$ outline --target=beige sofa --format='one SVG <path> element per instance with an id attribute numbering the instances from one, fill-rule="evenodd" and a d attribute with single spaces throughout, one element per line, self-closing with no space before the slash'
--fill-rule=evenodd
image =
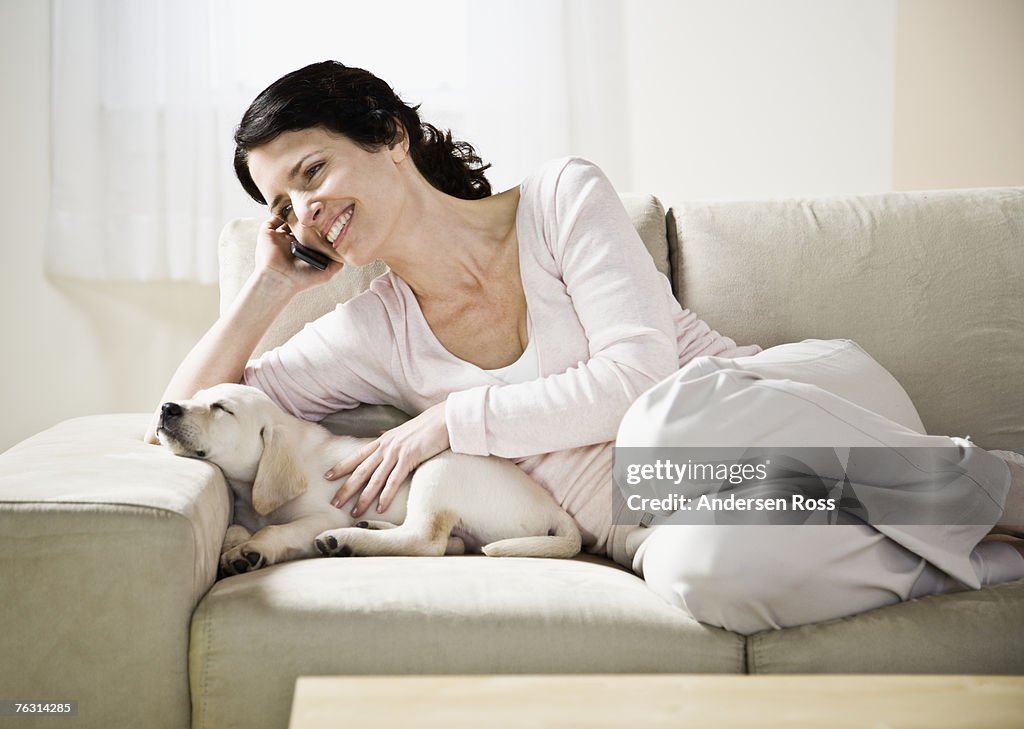
<path id="1" fill-rule="evenodd" d="M 215 564 L 229 516 L 228 492 L 218 471 L 207 463 L 179 458 L 141 441 L 148 413 L 85 417 L 59 424 L 0 455 L 0 698 L 79 701 L 76 726 L 216 729 L 286 727 L 294 679 L 305 674 L 572 672 L 876 672 L 1024 673 L 1024 582 L 917 600 L 826 623 L 744 637 L 697 623 L 651 594 L 640 579 L 600 558 L 551 561 L 474 557 L 321 559 L 291 563 L 215 582 Z M 686 306 L 738 341 L 772 344 L 809 337 L 849 337 L 858 341 L 901 379 L 930 431 L 969 436 L 986 447 L 1024 449 L 1024 187 L 837 198 L 679 204 L 667 213 L 653 197 L 625 198 L 646 243 Z M 362 286 L 375 271 L 348 270 L 331 291 L 311 292 L 293 304 L 261 346 L 280 341 L 307 319 Z M 221 242 L 223 295 L 228 301 L 251 265 L 252 220 L 227 225 Z M 334 420 L 334 427 L 373 429 L 396 415 L 378 408 Z M 18 726 L 66 726 L 67 718 L 21 720 Z"/>

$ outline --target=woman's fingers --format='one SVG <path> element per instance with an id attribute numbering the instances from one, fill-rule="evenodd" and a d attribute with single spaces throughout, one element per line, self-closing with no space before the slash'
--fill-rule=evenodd
<path id="1" fill-rule="evenodd" d="M 411 472 L 423 462 L 448 448 L 449 440 L 444 417 L 444 402 L 430 408 L 411 420 L 385 433 L 348 456 L 324 475 L 329 480 L 334 480 L 351 472 L 347 482 L 338 490 L 331 502 L 335 507 L 340 508 L 362 489 L 362 493 L 352 511 L 353 516 L 359 516 L 369 508 L 374 499 L 379 497 L 378 512 L 383 512 L 390 506 L 399 489 Z"/>
<path id="2" fill-rule="evenodd" d="M 389 508 L 397 494 L 398 490 L 405 481 L 411 471 L 408 465 L 399 460 L 395 467 L 391 472 L 381 493 L 378 511 L 383 512 Z"/>
<path id="3" fill-rule="evenodd" d="M 352 512 L 353 516 L 358 517 L 368 510 L 375 499 L 380 495 L 382 500 L 378 507 L 378 513 L 385 511 L 382 492 L 387 484 L 391 482 L 391 478 L 395 473 L 398 462 L 384 458 L 376 468 L 363 490 Z"/>
<path id="4" fill-rule="evenodd" d="M 362 489 L 384 458 L 378 450 L 365 448 L 347 458 L 331 469 L 325 477 L 329 480 L 335 480 L 350 472 L 351 474 L 346 482 L 337 492 L 331 503 L 335 508 L 340 508 Z M 355 455 L 361 455 L 360 460 L 356 460 L 357 466 L 353 468 L 352 462 Z M 358 515 L 353 509 L 353 515 Z"/>
<path id="5" fill-rule="evenodd" d="M 323 284 L 343 268 L 343 264 L 330 258 L 326 270 L 321 270 L 294 257 L 291 252 L 291 245 L 295 237 L 293 232 L 287 223 L 279 218 L 273 216 L 265 220 L 261 228 L 256 250 L 256 267 L 273 270 L 287 277 L 298 289 L 302 290 Z"/>
<path id="6" fill-rule="evenodd" d="M 354 471 L 359 466 L 366 461 L 369 456 L 378 450 L 379 439 L 368 443 L 361 448 L 351 453 L 344 459 L 334 466 L 325 474 L 325 478 L 330 481 L 336 480 Z"/>
<path id="7" fill-rule="evenodd" d="M 395 456 L 375 441 L 367 448 L 362 449 L 332 468 L 325 476 L 329 480 L 335 480 L 351 470 L 351 474 L 345 483 L 336 493 L 331 502 L 336 508 L 340 508 L 356 494 L 362 492 L 352 510 L 352 515 L 358 517 L 368 510 L 375 499 L 379 498 L 378 514 L 385 511 L 391 504 L 399 488 L 411 471 L 406 459 L 400 456 Z M 358 459 L 363 459 L 353 468 Z"/>

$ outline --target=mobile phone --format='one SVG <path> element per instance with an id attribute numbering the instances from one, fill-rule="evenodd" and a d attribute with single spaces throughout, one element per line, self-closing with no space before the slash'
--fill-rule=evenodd
<path id="1" fill-rule="evenodd" d="M 325 254 L 300 245 L 293 237 L 291 244 L 291 254 L 295 257 L 303 261 L 320 270 L 326 270 L 330 260 Z"/>

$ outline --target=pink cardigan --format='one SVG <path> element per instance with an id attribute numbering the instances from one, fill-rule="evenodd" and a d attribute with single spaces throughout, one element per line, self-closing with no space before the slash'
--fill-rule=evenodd
<path id="1" fill-rule="evenodd" d="M 625 562 L 624 529 L 612 527 L 612 443 L 625 410 L 641 394 L 696 356 L 711 355 L 734 357 L 757 353 L 758 346 L 738 347 L 677 303 L 668 281 L 654 265 L 611 184 L 596 166 L 577 157 L 550 161 L 522 183 L 516 222 L 521 276 L 542 377 L 511 386 L 445 350 L 430 329 L 409 286 L 390 271 L 374 280 L 369 289 L 307 326 L 284 345 L 247 364 L 243 381 L 265 391 L 288 412 L 311 421 L 362 403 L 389 404 L 414 415 L 444 399 L 452 451 L 509 458 L 549 490 L 582 527 L 585 549 Z"/>

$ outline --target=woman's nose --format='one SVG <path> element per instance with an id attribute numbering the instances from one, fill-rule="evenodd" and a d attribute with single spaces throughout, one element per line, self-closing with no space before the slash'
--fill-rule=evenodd
<path id="1" fill-rule="evenodd" d="M 321 202 L 317 200 L 304 200 L 295 202 L 295 210 L 298 221 L 302 226 L 309 227 L 313 227 L 321 217 L 323 212 L 323 206 Z"/>

